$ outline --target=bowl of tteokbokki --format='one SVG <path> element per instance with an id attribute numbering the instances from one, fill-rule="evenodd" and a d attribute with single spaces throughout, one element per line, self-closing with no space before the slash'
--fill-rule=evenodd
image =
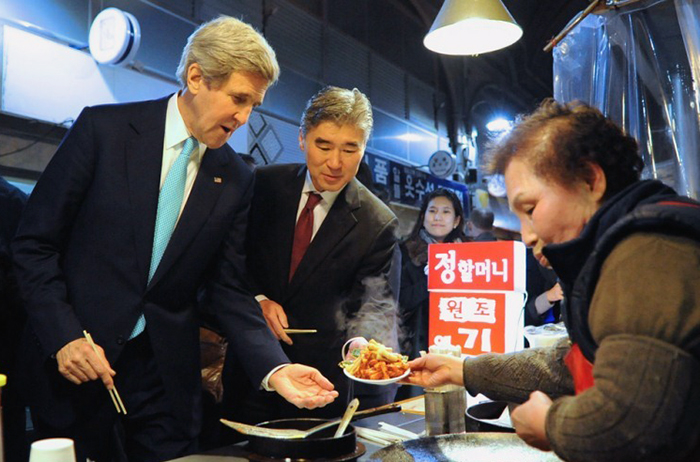
<path id="1" fill-rule="evenodd" d="M 368 342 L 356 338 L 348 341 L 343 348 L 342 353 L 344 360 L 338 364 L 343 369 L 346 376 L 355 381 L 376 385 L 384 385 L 396 382 L 408 376 L 411 372 L 407 365 L 408 357 L 395 352 L 390 348 L 372 339 Z M 345 351 L 349 345 L 349 351 Z"/>

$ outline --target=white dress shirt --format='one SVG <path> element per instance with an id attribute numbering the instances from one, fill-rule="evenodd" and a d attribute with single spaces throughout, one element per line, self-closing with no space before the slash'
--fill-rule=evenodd
<path id="1" fill-rule="evenodd" d="M 188 131 L 177 104 L 178 92 L 169 99 L 167 108 L 163 148 L 163 154 L 160 181 L 160 188 L 162 188 L 168 173 L 175 161 L 182 151 L 185 141 L 192 136 Z M 187 174 L 183 199 L 178 220 L 182 213 L 190 194 L 198 172 L 204 154 L 207 148 L 203 143 L 198 143 L 198 149 L 191 154 L 187 168 Z"/>

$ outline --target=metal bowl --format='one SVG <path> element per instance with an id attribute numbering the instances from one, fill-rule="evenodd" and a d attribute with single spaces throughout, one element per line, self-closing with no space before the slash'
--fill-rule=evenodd
<path id="1" fill-rule="evenodd" d="M 382 449 L 371 455 L 369 459 L 373 461 L 394 462 L 432 461 L 485 462 L 562 462 L 553 452 L 544 452 L 526 445 L 517 435 L 506 433 L 468 433 L 460 434 L 444 435 L 417 439 L 395 444 Z"/>

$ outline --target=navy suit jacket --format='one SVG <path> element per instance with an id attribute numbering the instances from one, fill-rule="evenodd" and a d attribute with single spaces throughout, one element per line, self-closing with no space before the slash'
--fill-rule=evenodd
<path id="1" fill-rule="evenodd" d="M 4 178 L 0 177 L 0 373 L 11 375 L 8 386 L 18 389 L 13 382 L 12 377 L 14 372 L 15 358 L 18 347 L 20 333 L 25 321 L 25 316 L 18 299 L 15 277 L 11 269 L 10 243 L 14 235 L 21 216 L 22 210 L 27 199 L 26 195 L 21 191 L 7 182 Z"/>
<path id="2" fill-rule="evenodd" d="M 398 221 L 392 211 L 357 180 L 353 179 L 340 193 L 307 250 L 290 282 L 289 273 L 294 231 L 299 201 L 307 170 L 304 164 L 284 164 L 258 168 L 247 239 L 248 269 L 254 294 L 263 294 L 284 307 L 291 328 L 317 328 L 317 334 L 293 336 L 294 346 L 283 345 L 284 350 L 293 362 L 301 362 L 317 368 L 334 384 L 340 395 L 335 402 L 321 409 L 312 411 L 313 416 L 341 417 L 349 398 L 349 382 L 338 365 L 341 359 L 340 350 L 347 337 L 347 320 L 357 313 L 367 292 L 366 283 L 374 278 L 375 295 L 381 294 L 390 300 L 393 296 L 387 280 L 394 253 Z M 281 417 L 307 414 L 277 399 Z M 362 335 L 370 335 L 364 329 Z"/>
<path id="3" fill-rule="evenodd" d="M 288 360 L 270 332 L 244 282 L 245 261 L 243 244 L 253 185 L 253 174 L 228 145 L 206 151 L 184 210 L 151 282 L 148 278 L 160 181 L 167 98 L 152 101 L 86 108 L 77 119 L 34 189 L 13 245 L 17 277 L 29 316 L 29 327 L 24 338 L 26 388 L 35 410 L 56 427 L 70 424 L 84 407 L 89 408 L 92 399 L 110 399 L 99 383 L 77 387 L 59 375 L 52 355 L 67 343 L 83 336 L 84 328 L 105 351 L 108 360 L 114 365 L 139 315 L 144 312 L 154 354 L 177 417 L 184 425 L 197 428 L 200 385 L 198 318 L 195 308 L 198 290 L 207 282 L 211 309 L 229 340 L 231 353 L 247 352 L 239 358 L 250 380 L 257 385 L 272 368 Z M 120 376 L 129 372 L 117 370 L 117 388 Z"/>

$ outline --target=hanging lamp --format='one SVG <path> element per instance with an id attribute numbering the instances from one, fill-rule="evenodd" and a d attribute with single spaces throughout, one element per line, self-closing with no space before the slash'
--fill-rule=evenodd
<path id="1" fill-rule="evenodd" d="M 475 55 L 494 51 L 508 46 L 519 40 L 523 32 L 500 0 L 445 0 L 430 30 L 424 39 L 424 45 L 430 50 L 438 53 L 450 55 Z"/>

